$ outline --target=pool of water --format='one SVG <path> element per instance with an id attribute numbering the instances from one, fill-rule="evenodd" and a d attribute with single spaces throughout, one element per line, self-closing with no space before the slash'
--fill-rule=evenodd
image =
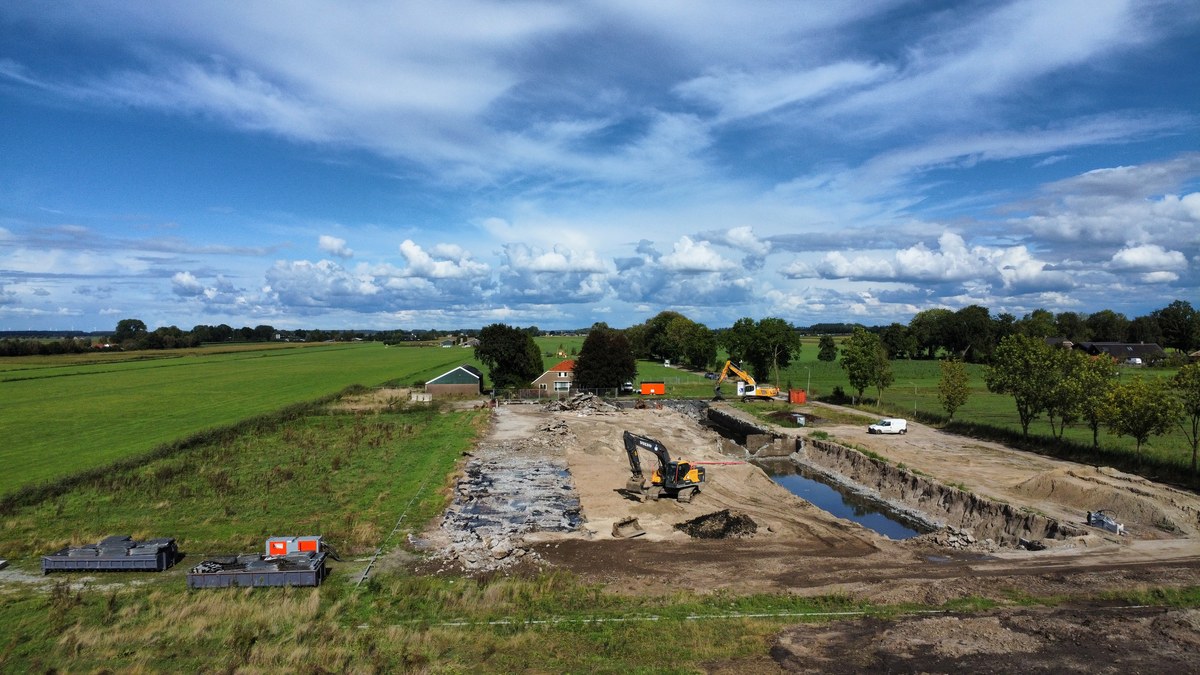
<path id="1" fill-rule="evenodd" d="M 813 478 L 798 473 L 786 475 L 782 473 L 771 473 L 771 478 L 794 494 L 835 516 L 856 522 L 890 539 L 901 540 L 919 536 L 921 532 L 893 517 L 886 508 L 876 502 L 853 495 L 843 493 L 831 486 Z M 793 464 L 790 470 L 799 470 Z"/>

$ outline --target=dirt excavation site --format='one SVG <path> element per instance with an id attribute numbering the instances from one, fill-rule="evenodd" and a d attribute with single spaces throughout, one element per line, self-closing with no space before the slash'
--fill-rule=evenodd
<path id="1" fill-rule="evenodd" d="M 895 619 L 848 617 L 832 623 L 801 623 L 781 631 L 770 651 L 770 667 L 786 671 L 979 671 L 1200 672 L 1200 609 L 1135 608 L 1097 601 L 1033 608 L 1018 606 L 1020 597 L 1085 596 L 1144 588 L 1200 585 L 1200 497 L 1115 470 L 1059 461 L 909 423 L 906 435 L 869 435 L 864 424 L 834 423 L 854 413 L 811 403 L 803 408 L 807 426 L 785 428 L 761 422 L 723 402 L 661 402 L 638 410 L 581 394 L 563 403 L 502 405 L 495 409 L 490 431 L 466 459 L 444 519 L 409 543 L 428 554 L 423 571 L 490 573 L 497 570 L 558 566 L 618 594 L 784 593 L 807 596 L 838 594 L 877 604 L 918 603 L 929 607 L 968 597 L 996 599 L 997 609 L 905 615 Z M 625 431 L 658 440 L 674 458 L 705 467 L 706 479 L 691 501 L 639 498 L 624 489 L 632 471 L 623 440 Z M 896 540 L 813 505 L 783 485 L 794 474 L 837 485 L 858 504 L 872 505 L 915 532 Z M 639 457 L 648 477 L 659 462 L 643 450 Z"/>

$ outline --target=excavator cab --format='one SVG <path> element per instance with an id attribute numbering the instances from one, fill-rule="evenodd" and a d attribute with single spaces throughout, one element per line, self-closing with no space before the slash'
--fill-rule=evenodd
<path id="1" fill-rule="evenodd" d="M 682 503 L 689 503 L 706 479 L 705 468 L 697 466 L 690 462 L 672 460 L 666 448 L 656 440 L 626 431 L 622 434 L 631 470 L 631 476 L 626 485 L 625 491 L 641 499 L 647 498 L 658 499 L 662 497 L 673 498 Z M 639 448 L 652 453 L 658 461 L 658 466 L 649 477 L 649 486 L 644 473 L 638 452 Z"/>

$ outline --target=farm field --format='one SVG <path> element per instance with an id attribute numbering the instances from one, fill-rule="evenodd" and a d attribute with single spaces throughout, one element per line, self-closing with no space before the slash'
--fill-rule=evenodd
<path id="1" fill-rule="evenodd" d="M 470 355 L 470 350 L 415 347 L 386 347 L 377 343 L 337 343 L 288 348 L 199 351 L 150 359 L 135 351 L 120 359 L 64 365 L 51 361 L 33 366 L 19 359 L 7 359 L 0 374 L 0 428 L 5 438 L 0 457 L 7 470 L 0 475 L 0 495 L 27 484 L 47 481 L 149 451 L 154 447 L 203 431 L 327 396 L 353 385 L 375 386 L 389 381 L 407 385 L 439 374 Z"/>
<path id="2" fill-rule="evenodd" d="M 352 385 L 409 384 L 421 382 L 463 362 L 482 368 L 470 349 L 417 346 L 386 347 L 377 343 L 342 343 L 307 345 L 269 343 L 216 346 L 175 352 L 131 352 L 0 359 L 0 391 L 6 404 L 0 408 L 0 425 L 7 441 L 0 449 L 0 461 L 17 468 L 0 475 L 0 496 L 29 484 L 49 481 L 136 455 L 196 433 L 327 396 Z M 941 413 L 937 398 L 938 365 L 936 361 L 894 361 L 895 384 L 884 392 L 882 407 L 870 403 L 862 409 L 871 414 Z M 827 396 L 836 387 L 849 388 L 844 372 L 836 362 L 818 362 L 816 340 L 807 338 L 797 359 L 780 373 L 780 387 L 809 388 L 811 397 Z M 1013 430 L 1019 429 L 1011 398 L 987 392 L 981 366 L 969 365 L 973 394 L 955 420 Z M 697 372 L 656 362 L 640 361 L 637 381 L 664 381 L 668 397 L 711 399 L 713 382 Z M 1176 431 L 1150 440 L 1143 453 L 1185 467 L 1191 456 L 1183 433 Z M 583 337 L 536 337 L 546 369 L 564 358 L 574 358 L 583 343 Z M 1101 432 L 1100 442 L 1105 452 L 1132 454 L 1133 441 Z M 1067 430 L 1066 439 L 1089 445 L 1091 431 L 1078 424 Z M 1035 419 L 1030 434 L 1050 436 L 1047 422 Z M 726 396 L 733 384 L 725 383 Z"/>

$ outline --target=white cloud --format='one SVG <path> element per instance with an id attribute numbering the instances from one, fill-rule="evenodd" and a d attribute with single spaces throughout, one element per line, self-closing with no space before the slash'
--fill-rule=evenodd
<path id="1" fill-rule="evenodd" d="M 344 258 L 352 258 L 354 251 L 346 246 L 346 240 L 328 235 L 320 235 L 318 245 L 320 249 L 337 257 Z"/>
<path id="2" fill-rule="evenodd" d="M 174 274 L 171 280 L 173 292 L 177 295 L 188 297 L 200 295 L 204 293 L 204 286 L 194 275 L 189 272 L 184 271 Z"/>
<path id="3" fill-rule="evenodd" d="M 696 242 L 687 236 L 682 236 L 673 246 L 672 252 L 663 256 L 659 262 L 668 270 L 684 273 L 696 273 L 719 272 L 736 267 L 733 263 L 724 259 L 721 255 L 714 250 L 708 242 Z"/>
<path id="4" fill-rule="evenodd" d="M 1113 255 L 1111 262 L 1112 269 L 1119 270 L 1157 272 L 1182 270 L 1187 268 L 1187 260 L 1182 252 L 1166 249 L 1158 245 L 1150 244 L 1124 248 Z"/>
<path id="5" fill-rule="evenodd" d="M 490 271 L 487 265 L 470 259 L 470 254 L 457 246 L 436 246 L 433 250 L 436 255 L 431 255 L 411 240 L 405 239 L 400 246 L 400 251 L 408 266 L 402 275 L 435 279 L 457 279 L 484 276 Z"/>
<path id="6" fill-rule="evenodd" d="M 547 251 L 519 244 L 508 244 L 503 247 L 509 269 L 521 272 L 548 273 L 604 273 L 610 270 L 592 251 L 578 252 L 557 246 Z"/>
<path id="7" fill-rule="evenodd" d="M 683 96 L 709 103 L 718 109 L 718 119 L 724 121 L 757 115 L 800 102 L 830 96 L 846 89 L 859 87 L 877 81 L 891 73 L 891 68 L 877 64 L 849 61 L 843 61 L 805 70 L 753 72 L 713 72 L 680 84 L 674 89 Z"/>

